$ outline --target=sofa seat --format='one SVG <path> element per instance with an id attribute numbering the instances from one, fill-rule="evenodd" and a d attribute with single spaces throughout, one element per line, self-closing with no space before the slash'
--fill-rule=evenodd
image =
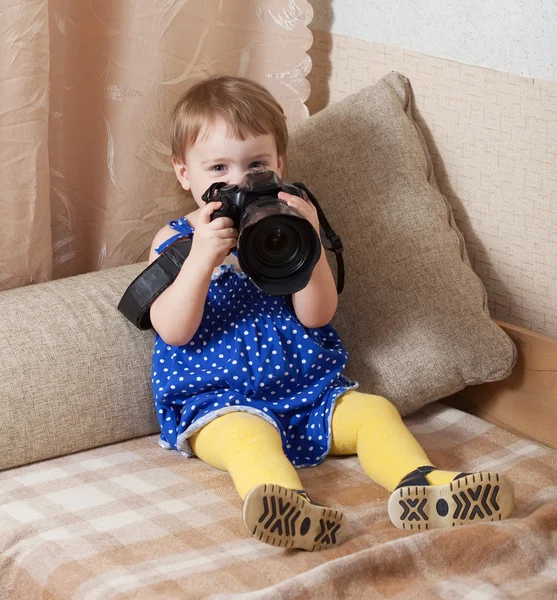
<path id="1" fill-rule="evenodd" d="M 433 461 L 447 468 L 473 471 L 484 469 L 503 471 L 517 486 L 515 513 L 508 521 L 471 525 L 455 530 L 403 531 L 392 527 L 385 508 L 389 493 L 366 478 L 355 457 L 327 459 L 321 466 L 300 471 L 308 491 L 318 500 L 344 511 L 353 531 L 347 543 L 318 554 L 270 547 L 250 537 L 240 518 L 241 503 L 227 474 L 158 446 L 156 434 L 0 472 L 0 587 L 10 600 L 60 599 L 281 598 L 460 598 L 460 590 L 476 590 L 488 597 L 514 597 L 520 591 L 530 598 L 548 598 L 556 589 L 548 558 L 557 554 L 557 540 L 553 532 L 557 521 L 557 452 L 439 402 L 408 417 L 406 421 Z"/>

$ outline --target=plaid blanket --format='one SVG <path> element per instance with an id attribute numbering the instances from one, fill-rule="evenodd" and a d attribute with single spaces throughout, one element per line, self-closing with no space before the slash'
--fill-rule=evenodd
<path id="1" fill-rule="evenodd" d="M 286 550 L 265 545 L 249 537 L 240 519 L 241 503 L 227 474 L 160 448 L 153 436 L 116 444 L 0 473 L 0 598 L 12 600 L 55 599 L 120 600 L 212 598 L 217 599 L 372 599 L 557 598 L 557 451 L 516 435 L 440 403 L 426 407 L 406 421 L 435 463 L 452 470 L 499 470 L 516 484 L 516 509 L 509 521 L 414 533 L 395 529 L 387 519 L 387 492 L 366 478 L 355 457 L 329 459 L 321 466 L 301 471 L 302 480 L 313 498 L 345 512 L 353 530 L 350 540 L 342 546 L 318 553 Z"/>

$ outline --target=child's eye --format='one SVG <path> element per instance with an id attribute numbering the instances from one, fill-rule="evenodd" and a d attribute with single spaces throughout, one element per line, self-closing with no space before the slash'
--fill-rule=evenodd
<path id="1" fill-rule="evenodd" d="M 215 165 L 210 168 L 211 171 L 220 172 L 225 170 L 226 168 L 226 166 L 222 164 L 217 164 L 219 165 Z"/>
<path id="2" fill-rule="evenodd" d="M 251 163 L 249 168 L 252 169 L 259 169 L 264 168 L 267 166 L 265 162 L 261 161 L 255 161 Z"/>

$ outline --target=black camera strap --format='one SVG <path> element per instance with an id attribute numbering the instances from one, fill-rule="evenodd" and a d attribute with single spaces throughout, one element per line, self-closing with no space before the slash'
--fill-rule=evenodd
<path id="1" fill-rule="evenodd" d="M 142 330 L 146 330 L 152 327 L 150 316 L 150 308 L 153 303 L 176 278 L 191 249 L 192 239 L 188 237 L 184 237 L 169 245 L 158 258 L 154 261 L 135 278 L 125 291 L 118 305 L 118 309 L 133 325 Z"/>
<path id="2" fill-rule="evenodd" d="M 150 316 L 150 308 L 154 301 L 173 283 L 190 252 L 192 243 L 192 238 L 184 237 L 169 245 L 158 258 L 154 261 L 135 278 L 125 291 L 118 305 L 118 309 L 133 325 L 142 330 L 146 330 L 152 327 Z M 300 183 L 293 184 L 306 192 L 309 198 L 316 208 L 320 224 L 326 239 L 323 244 L 326 249 L 334 252 L 337 260 L 337 293 L 341 293 L 344 287 L 344 263 L 342 255 L 343 246 L 339 237 L 330 226 L 322 210 L 315 197 L 304 184 Z"/>

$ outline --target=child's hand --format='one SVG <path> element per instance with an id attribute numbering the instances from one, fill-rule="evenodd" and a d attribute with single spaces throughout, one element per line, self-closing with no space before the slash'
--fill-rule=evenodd
<path id="1" fill-rule="evenodd" d="M 285 201 L 290 206 L 296 210 L 311 223 L 319 235 L 320 230 L 319 221 L 316 208 L 308 198 L 307 200 L 281 191 L 278 195 L 278 199 Z"/>
<path id="2" fill-rule="evenodd" d="M 222 206 L 222 202 L 211 202 L 200 209 L 197 220 L 190 255 L 192 257 L 201 264 L 210 265 L 211 270 L 221 265 L 223 261 L 230 251 L 237 243 L 238 232 L 234 227 L 232 219 L 225 217 L 219 217 L 211 222 L 211 214 Z"/>

